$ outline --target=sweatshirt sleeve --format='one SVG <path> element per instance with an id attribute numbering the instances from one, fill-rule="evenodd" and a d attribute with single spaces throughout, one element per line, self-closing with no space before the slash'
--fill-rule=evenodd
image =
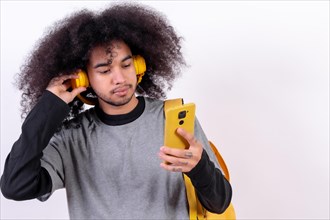
<path id="1" fill-rule="evenodd" d="M 194 186 L 199 200 L 206 209 L 214 213 L 222 213 L 226 210 L 229 205 L 231 201 L 232 195 L 232 190 L 231 185 L 226 179 L 219 168 L 219 165 L 215 156 L 201 127 L 197 120 L 195 123 L 195 132 L 196 138 L 200 140 L 203 144 L 204 148 L 201 159 L 197 165 L 189 172 L 185 174 L 190 178 L 193 185 Z M 211 155 L 212 161 L 210 158 Z"/>
<path id="2" fill-rule="evenodd" d="M 194 186 L 198 196 L 198 198 L 204 207 L 208 210 L 215 213 L 222 213 L 226 210 L 229 205 L 231 201 L 232 193 L 232 189 L 230 184 L 224 177 L 222 173 L 219 169 L 215 167 L 214 163 L 210 160 L 205 150 L 204 150 L 200 161 L 194 169 L 188 173 L 186 173 L 191 180 Z"/>
<path id="3" fill-rule="evenodd" d="M 21 134 L 19 138 L 14 144 L 9 154 L 6 159 L 4 167 L 4 171 L 1 177 L 0 184 L 2 193 L 6 198 L 16 200 L 26 200 L 39 197 L 51 192 L 52 186 L 51 178 L 46 169 L 41 166 L 41 159 L 43 155 L 42 151 L 46 147 L 60 125 L 69 112 L 69 106 L 55 95 L 52 93 L 46 90 L 38 102 L 26 118 L 22 126 Z"/>

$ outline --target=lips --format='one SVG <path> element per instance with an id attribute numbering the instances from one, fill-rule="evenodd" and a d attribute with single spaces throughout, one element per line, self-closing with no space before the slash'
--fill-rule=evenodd
<path id="1" fill-rule="evenodd" d="M 116 95 L 123 96 L 127 94 L 129 89 L 130 89 L 131 86 L 127 85 L 119 87 L 115 89 L 114 89 L 112 93 Z"/>

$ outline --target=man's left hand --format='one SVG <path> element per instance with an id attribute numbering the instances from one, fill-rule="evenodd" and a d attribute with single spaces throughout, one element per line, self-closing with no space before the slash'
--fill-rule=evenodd
<path id="1" fill-rule="evenodd" d="M 174 172 L 189 172 L 197 165 L 201 158 L 203 150 L 202 144 L 196 139 L 194 135 L 187 132 L 183 128 L 178 128 L 177 133 L 185 139 L 190 145 L 188 149 L 180 149 L 172 148 L 167 146 L 163 146 L 160 148 L 159 157 L 164 161 L 159 165 L 166 170 Z"/>

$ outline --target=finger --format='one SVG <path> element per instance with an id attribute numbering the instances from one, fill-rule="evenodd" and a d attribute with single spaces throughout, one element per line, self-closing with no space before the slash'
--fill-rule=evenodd
<path id="1" fill-rule="evenodd" d="M 161 153 L 159 153 L 160 160 L 161 158 L 162 160 L 168 162 L 166 163 L 172 164 L 178 166 L 188 166 L 189 164 L 189 160 L 188 162 L 189 157 L 188 159 L 180 158 L 165 154 Z"/>
<path id="2" fill-rule="evenodd" d="M 177 172 L 185 172 L 184 168 L 180 166 L 175 166 L 164 163 L 161 163 L 160 166 L 164 169 L 168 171 Z"/>
<path id="3" fill-rule="evenodd" d="M 75 78 L 79 77 L 75 74 L 71 74 L 69 75 L 62 75 L 54 78 L 50 81 L 49 86 L 58 86 L 64 84 L 65 81 L 69 81 L 69 79 Z"/>
<path id="4" fill-rule="evenodd" d="M 159 152 L 159 158 L 166 162 L 168 164 L 183 165 L 183 163 L 180 163 L 177 157 L 170 155 L 162 153 L 164 152 Z"/>
<path id="5" fill-rule="evenodd" d="M 170 147 L 169 147 L 164 146 L 160 148 L 160 151 L 163 153 L 167 155 L 171 155 L 177 157 L 183 157 L 184 153 L 184 150 L 182 149 L 178 149 Z"/>
<path id="6" fill-rule="evenodd" d="M 189 133 L 185 130 L 182 128 L 178 128 L 177 131 L 177 133 L 181 136 L 188 142 L 190 146 L 195 145 L 197 141 L 194 135 L 190 133 Z"/>
<path id="7" fill-rule="evenodd" d="M 190 151 L 185 151 L 184 154 L 184 158 L 190 159 L 191 158 L 194 156 L 192 152 Z"/>
<path id="8" fill-rule="evenodd" d="M 164 169 L 168 171 L 175 172 L 185 172 L 189 170 L 190 169 L 182 166 L 172 165 L 174 164 L 169 164 L 165 162 L 161 163 L 160 166 Z"/>
<path id="9" fill-rule="evenodd" d="M 73 89 L 71 92 L 74 97 L 81 93 L 81 92 L 86 91 L 86 87 L 80 87 Z"/>
<path id="10" fill-rule="evenodd" d="M 76 79 L 80 77 L 75 73 L 74 74 L 66 75 L 61 76 L 59 80 L 60 81 L 62 81 L 62 83 L 66 88 L 66 90 L 70 88 L 71 87 L 72 87 L 71 79 L 72 81 L 72 79 Z M 79 91 L 78 95 L 80 93 Z"/>
<path id="11" fill-rule="evenodd" d="M 57 82 L 63 83 L 68 80 L 74 78 L 76 78 L 79 77 L 75 74 L 70 74 L 68 75 L 60 75 L 60 76 L 55 78 Z"/>
<path id="12" fill-rule="evenodd" d="M 165 155 L 170 156 L 174 156 L 176 158 L 182 158 L 189 159 L 193 157 L 194 156 L 193 152 L 192 152 L 189 150 L 185 150 L 172 148 L 164 146 L 160 148 L 160 151 Z M 173 161 L 168 161 L 171 162 Z"/>
<path id="13" fill-rule="evenodd" d="M 78 74 L 77 73 L 73 73 L 68 75 L 63 75 L 63 77 L 64 81 L 70 79 L 79 78 Z"/>
<path id="14" fill-rule="evenodd" d="M 71 87 L 73 87 L 71 85 L 71 81 L 69 80 L 65 80 L 67 81 L 64 81 L 62 85 L 66 88 L 64 89 L 67 90 Z"/>
<path id="15" fill-rule="evenodd" d="M 192 169 L 190 165 L 185 165 L 184 163 L 184 165 L 169 163 L 171 164 L 164 162 L 163 161 L 160 165 L 163 169 L 174 172 L 188 172 L 192 170 L 190 169 Z"/>
<path id="16" fill-rule="evenodd" d="M 79 76 L 75 74 L 72 74 L 68 75 L 60 76 L 59 78 L 55 79 L 55 82 L 59 85 L 63 86 L 66 89 L 64 90 L 68 90 L 71 86 L 72 88 L 71 79 L 74 79 L 79 77 Z"/>

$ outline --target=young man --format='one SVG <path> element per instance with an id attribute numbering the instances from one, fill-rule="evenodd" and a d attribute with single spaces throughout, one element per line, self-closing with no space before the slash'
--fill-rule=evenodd
<path id="1" fill-rule="evenodd" d="M 39 45 L 20 74 L 20 88 L 23 92 L 23 113 L 29 112 L 22 126 L 22 134 L 16 142 L 6 160 L 4 172 L 1 178 L 1 188 L 3 195 L 9 199 L 22 200 L 37 198 L 43 202 L 57 189 L 66 187 L 70 218 L 77 219 L 189 219 L 189 214 L 182 172 L 189 176 L 204 207 L 213 212 L 220 213 L 227 208 L 231 200 L 231 186 L 223 176 L 201 127 L 196 119 L 195 126 L 195 134 L 188 133 L 182 129 L 177 130 L 179 134 L 188 141 L 190 147 L 186 150 L 173 149 L 163 145 L 164 124 L 163 103 L 166 88 L 170 88 L 173 81 L 179 73 L 178 68 L 185 63 L 180 50 L 180 39 L 164 17 L 152 9 L 133 4 L 126 4 L 113 6 L 97 14 L 87 11 L 81 11 L 57 24 Z M 81 70 L 87 72 L 90 88 L 82 87 L 72 88 L 70 80 L 78 78 L 76 73 Z M 134 63 L 135 55 L 141 55 L 146 63 L 146 71 L 143 77 L 137 75 Z M 79 94 L 94 101 L 96 106 L 85 111 L 81 110 L 82 102 L 75 97 Z"/>

